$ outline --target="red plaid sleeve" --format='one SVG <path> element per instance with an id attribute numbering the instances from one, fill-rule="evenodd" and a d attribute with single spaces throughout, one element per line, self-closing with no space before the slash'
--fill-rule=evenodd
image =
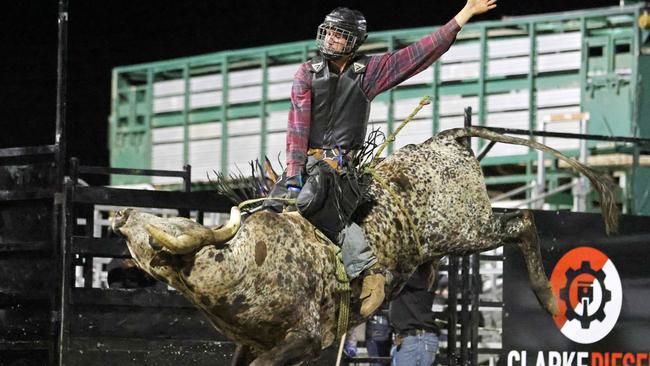
<path id="1" fill-rule="evenodd" d="M 397 51 L 378 56 L 373 56 L 368 62 L 364 87 L 365 91 L 371 100 L 382 92 L 395 86 L 407 79 L 426 69 L 434 62 L 442 56 L 451 46 L 461 28 L 456 21 L 453 19 L 434 32 L 424 37 L 418 41 L 404 48 Z"/>
<path id="2" fill-rule="evenodd" d="M 287 176 L 290 177 L 299 174 L 303 169 L 306 162 L 311 118 L 311 75 L 309 71 L 309 61 L 302 64 L 295 75 L 291 95 L 291 104 L 288 116 L 288 123 L 286 141 L 286 150 Z"/>

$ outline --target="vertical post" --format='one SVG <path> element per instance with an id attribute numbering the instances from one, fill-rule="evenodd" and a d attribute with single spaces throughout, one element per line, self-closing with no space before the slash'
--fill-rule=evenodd
<path id="1" fill-rule="evenodd" d="M 538 128 L 537 121 L 536 81 L 537 79 L 536 69 L 537 59 L 536 36 L 536 29 L 534 21 L 528 24 L 529 42 L 529 68 L 527 80 L 529 93 L 528 98 L 528 127 L 529 131 L 534 131 Z M 536 184 L 532 190 L 532 197 L 538 197 L 543 194 L 545 187 L 545 178 L 544 153 L 539 150 L 538 154 L 537 177 Z M 531 208 L 542 209 L 545 200 L 538 200 L 531 203 Z M 526 168 L 526 172 L 532 174 L 532 157 L 527 161 Z M 534 150 L 529 147 L 528 152 L 531 156 Z M 531 177 L 527 176 L 527 183 Z"/>
<path id="2" fill-rule="evenodd" d="M 72 259 L 69 249 L 73 231 L 73 200 L 75 185 L 72 180 L 68 180 L 64 186 L 62 201 L 61 237 L 59 250 L 60 254 L 59 262 L 60 268 L 60 281 L 59 312 L 58 314 L 60 319 L 58 337 L 58 345 L 57 349 L 58 355 L 58 366 L 65 366 L 67 363 L 67 352 L 69 348 L 69 320 L 70 292 L 73 285 Z"/>
<path id="3" fill-rule="evenodd" d="M 579 71 L 580 83 L 580 105 L 584 107 L 586 100 L 586 95 L 588 86 L 587 79 L 589 64 L 588 49 L 587 44 L 588 40 L 587 19 L 583 16 L 580 20 L 581 46 L 581 66 Z"/>
<path id="4" fill-rule="evenodd" d="M 120 77 L 120 73 L 118 73 L 115 69 L 112 71 L 111 86 L 111 115 L 109 121 L 109 146 L 111 150 L 109 158 L 109 167 L 112 167 L 114 162 L 114 156 L 115 152 L 113 150 L 118 140 L 118 122 L 119 118 L 118 113 L 119 84 L 118 79 Z M 109 184 L 113 184 L 112 177 L 114 176 L 110 175 L 109 178 Z"/>
<path id="5" fill-rule="evenodd" d="M 632 166 L 629 172 L 628 178 L 626 183 L 626 187 L 628 194 L 629 199 L 627 200 L 629 209 L 628 210 L 629 214 L 637 215 L 642 207 L 633 197 L 636 187 L 638 181 L 636 172 L 638 171 L 640 160 L 640 148 L 638 144 L 635 144 L 632 150 L 633 158 Z"/>
<path id="6" fill-rule="evenodd" d="M 528 102 L 528 108 L 529 120 L 528 129 L 532 131 L 537 129 L 536 117 L 537 109 L 536 94 L 537 96 L 536 87 L 536 66 L 537 60 L 536 37 L 536 30 L 535 23 L 531 22 L 528 26 L 529 32 L 529 69 L 527 79 L 529 91 Z"/>
<path id="7" fill-rule="evenodd" d="M 60 192 L 63 184 L 63 181 L 66 151 L 67 91 L 67 50 L 68 46 L 67 42 L 68 22 L 68 0 L 59 0 L 58 15 L 58 43 L 57 66 L 57 89 L 56 112 L 56 125 L 55 140 L 57 168 L 57 191 Z"/>
<path id="8" fill-rule="evenodd" d="M 395 99 L 394 90 L 392 87 L 388 92 L 388 105 L 387 128 L 387 137 L 394 131 L 395 107 Z M 391 35 L 388 38 L 388 51 L 393 52 L 395 48 L 395 37 Z M 390 155 L 394 150 L 394 146 L 393 142 L 389 142 L 387 148 L 387 154 Z"/>
<path id="9" fill-rule="evenodd" d="M 575 211 L 580 212 L 585 212 L 587 209 L 587 179 L 582 176 L 576 179 L 578 183 L 575 189 L 576 189 Z M 587 146 L 587 140 L 581 137 L 579 147 L 579 161 L 586 166 L 588 153 Z M 580 134 L 587 134 L 587 125 L 588 113 L 582 113 L 580 123 Z"/>
<path id="10" fill-rule="evenodd" d="M 470 286 L 470 275 L 469 271 L 470 267 L 469 263 L 470 259 L 470 255 L 464 255 L 461 259 L 461 278 L 462 284 L 461 307 L 461 346 L 460 344 L 461 351 L 460 364 L 464 366 L 468 364 L 469 359 L 468 354 L 468 342 L 470 338 L 470 321 L 469 314 Z"/>
<path id="11" fill-rule="evenodd" d="M 581 85 L 580 102 L 581 106 L 585 106 L 586 99 L 587 99 L 586 95 L 589 86 L 588 82 L 589 70 L 588 43 L 589 35 L 589 31 L 587 27 L 587 20 L 584 16 L 579 20 L 581 21 L 580 25 L 581 37 L 582 40 L 581 45 L 581 56 L 580 81 Z M 580 206 L 574 196 L 574 211 Z M 582 151 L 582 143 L 586 141 L 581 139 L 580 142 L 580 151 Z M 580 125 L 580 133 L 585 133 Z M 609 52 L 613 54 L 613 50 L 611 48 Z M 633 60 L 637 58 L 634 56 Z"/>
<path id="12" fill-rule="evenodd" d="M 480 56 L 478 89 L 478 126 L 482 127 L 487 125 L 487 109 L 486 92 L 487 70 L 489 61 L 488 38 L 488 30 L 484 25 L 480 30 Z M 483 140 L 479 140 L 478 149 L 482 148 Z"/>
<path id="13" fill-rule="evenodd" d="M 267 51 L 263 51 L 261 58 L 262 84 L 262 93 L 260 103 L 260 121 L 261 125 L 260 136 L 260 148 L 259 159 L 262 164 L 266 156 L 267 144 L 268 123 L 267 118 L 268 87 L 269 82 L 268 67 L 268 58 Z"/>
<path id="14" fill-rule="evenodd" d="M 479 295 L 482 291 L 482 279 L 480 273 L 480 256 L 477 254 L 472 254 L 471 257 L 472 288 L 471 311 L 471 343 L 470 364 L 474 366 L 478 364 L 479 314 L 479 310 L 480 300 Z"/>
<path id="15" fill-rule="evenodd" d="M 65 201 L 66 197 L 64 183 L 66 147 L 67 77 L 67 43 L 68 21 L 68 0 L 59 0 L 58 7 L 58 31 L 57 70 L 57 81 L 55 147 L 55 162 L 56 166 L 55 189 L 52 216 L 52 238 L 55 244 L 55 253 L 58 252 L 59 257 L 53 256 L 54 262 L 58 268 L 59 282 L 57 296 L 53 295 L 56 299 L 52 306 L 52 335 L 56 334 L 57 345 L 51 349 L 49 359 L 60 365 L 64 365 L 63 353 L 66 348 L 67 336 L 65 332 L 65 325 L 64 311 L 66 307 L 67 286 L 66 259 L 67 253 L 65 249 L 66 244 L 65 219 Z M 58 306 L 58 312 L 53 310 Z"/>
<path id="16" fill-rule="evenodd" d="M 458 283 L 458 257 L 454 256 L 449 256 L 448 279 L 449 279 L 448 302 L 447 304 L 448 318 L 447 328 L 448 334 L 447 350 L 448 366 L 457 366 L 456 351 L 456 337 L 457 315 L 457 305 Z"/>
<path id="17" fill-rule="evenodd" d="M 545 160 L 543 151 L 539 150 L 537 153 L 538 158 L 537 167 L 537 171 L 536 184 L 534 189 L 535 197 L 540 197 L 544 194 L 545 190 L 546 180 Z M 533 203 L 532 207 L 536 209 L 542 209 L 544 204 L 544 199 L 540 199 Z M 542 131 L 546 131 L 547 120 L 542 122 Z M 541 143 L 545 145 L 545 137 L 542 136 L 538 138 L 541 139 Z"/>
<path id="18" fill-rule="evenodd" d="M 184 63 L 182 73 L 184 85 L 182 121 L 183 123 L 183 161 L 182 159 L 184 165 L 189 164 L 189 148 L 190 142 L 189 125 L 190 113 L 191 89 L 190 78 L 189 63 Z"/>
<path id="19" fill-rule="evenodd" d="M 634 127 L 633 133 L 635 137 L 639 137 L 641 132 L 639 130 L 640 116 L 639 118 L 641 104 L 640 95 L 641 81 L 644 75 L 639 69 L 639 64 L 642 42 L 642 31 L 641 27 L 634 26 L 631 50 L 633 56 L 631 59 L 631 75 L 630 84 L 632 97 L 630 102 L 632 103 L 632 120 L 631 122 Z M 624 201 L 629 204 L 628 212 L 632 214 L 637 214 L 642 208 L 643 202 L 636 202 L 632 199 L 636 185 L 639 181 L 637 178 L 637 173 L 639 166 L 640 151 L 639 144 L 635 144 L 633 148 L 633 162 L 629 176 L 629 182 L 626 196 L 630 197 Z M 642 8 L 637 7 L 634 11 L 634 19 L 636 24 L 642 13 L 647 15 L 648 7 Z"/>
<path id="20" fill-rule="evenodd" d="M 465 108 L 464 113 L 464 128 L 468 128 L 472 126 L 472 110 L 471 106 L 469 106 Z M 467 137 L 464 141 L 464 143 L 469 150 L 473 149 L 472 148 L 471 141 L 471 137 Z"/>
<path id="21" fill-rule="evenodd" d="M 70 180 L 75 186 L 78 182 L 79 161 L 78 158 L 74 157 L 70 159 L 70 173 L 69 171 L 70 176 Z"/>
<path id="22" fill-rule="evenodd" d="M 183 190 L 186 194 L 191 192 L 191 165 L 187 164 L 183 166 L 184 173 L 183 176 Z M 186 208 L 182 209 L 179 209 L 179 216 L 185 217 L 188 218 L 190 217 L 190 210 Z"/>
<path id="23" fill-rule="evenodd" d="M 146 112 L 144 136 L 142 142 L 145 145 L 143 153 L 145 154 L 145 166 L 152 168 L 153 164 L 153 137 L 152 139 L 153 131 L 153 123 L 154 106 L 153 108 L 154 100 L 154 71 L 151 66 L 147 71 L 147 82 L 145 99 L 146 103 Z M 152 182 L 152 177 L 146 177 L 148 182 Z"/>
<path id="24" fill-rule="evenodd" d="M 440 109 L 439 111 L 440 105 L 440 89 L 439 85 L 440 73 L 440 61 L 434 63 L 433 68 L 433 77 L 431 95 L 432 119 L 432 136 L 438 133 L 440 129 Z"/>
<path id="25" fill-rule="evenodd" d="M 228 94 L 229 82 L 228 57 L 227 55 L 223 57 L 221 70 L 222 74 L 222 93 L 221 118 L 221 173 L 227 176 L 228 172 L 228 114 L 229 92 Z"/>

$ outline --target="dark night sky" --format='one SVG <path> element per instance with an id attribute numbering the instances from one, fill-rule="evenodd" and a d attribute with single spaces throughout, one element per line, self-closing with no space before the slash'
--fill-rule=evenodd
<path id="1" fill-rule="evenodd" d="M 428 26 L 442 24 L 451 18 L 464 4 L 464 0 L 426 1 L 328 1 L 174 0 L 69 0 L 68 155 L 80 157 L 84 165 L 108 165 L 107 120 L 109 114 L 111 69 L 116 66 L 147 62 L 227 50 L 310 39 L 325 14 L 336 6 L 342 5 L 361 10 L 368 20 L 369 31 Z M 28 0 L 11 2 L 0 11 L 2 59 L 0 63 L 0 91 L 1 119 L 0 148 L 54 143 L 55 122 L 58 0 Z M 618 5 L 620 0 L 537 0 L 529 1 L 499 0 L 497 9 L 477 19 L 498 19 L 504 16 L 554 12 L 586 8 Z"/>

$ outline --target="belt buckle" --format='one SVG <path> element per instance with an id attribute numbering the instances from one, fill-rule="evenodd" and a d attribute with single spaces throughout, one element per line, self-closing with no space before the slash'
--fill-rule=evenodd
<path id="1" fill-rule="evenodd" d="M 326 159 L 336 159 L 338 156 L 338 154 L 332 149 L 323 149 L 323 158 Z"/>

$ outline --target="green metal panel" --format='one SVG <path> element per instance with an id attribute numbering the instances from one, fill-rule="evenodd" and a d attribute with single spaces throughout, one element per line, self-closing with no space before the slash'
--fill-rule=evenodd
<path id="1" fill-rule="evenodd" d="M 115 112 L 111 119 L 111 139 L 111 167 L 134 168 L 150 167 L 151 163 L 151 132 L 148 120 L 145 115 L 138 113 L 143 109 L 139 106 L 148 100 L 149 95 L 147 87 L 132 86 L 123 88 L 115 88 L 113 107 Z M 112 176 L 111 184 L 129 184 L 146 182 L 147 178 L 127 176 Z M 120 85 L 125 81 L 118 78 L 116 84 Z M 117 113 L 120 108 L 124 113 Z M 128 107 L 122 108 L 120 103 Z"/>
<path id="2" fill-rule="evenodd" d="M 484 27 L 480 29 L 480 36 L 479 40 L 480 46 L 480 59 L 478 85 L 478 126 L 485 126 L 487 114 L 486 109 L 486 84 L 488 63 L 490 62 L 488 54 L 488 43 L 487 28 Z M 484 142 L 480 140 L 479 143 L 479 147 Z"/>
<path id="3" fill-rule="evenodd" d="M 190 86 L 189 65 L 185 64 L 182 71 L 183 79 L 183 108 L 182 113 L 183 135 L 183 165 L 189 164 L 189 122 L 190 100 Z"/>
<path id="4" fill-rule="evenodd" d="M 432 70 L 433 76 L 431 90 L 432 116 L 432 135 L 440 131 L 439 124 L 440 94 L 440 62 L 436 62 L 433 66 Z"/>
<path id="5" fill-rule="evenodd" d="M 267 135 L 268 131 L 267 116 L 268 114 L 267 110 L 268 96 L 268 57 L 267 52 L 262 52 L 261 60 L 262 78 L 262 97 L 260 101 L 260 110 L 261 118 L 260 125 L 261 123 L 260 130 L 261 141 L 259 161 L 263 162 L 265 157 L 267 153 Z"/>
<path id="6" fill-rule="evenodd" d="M 634 186 L 631 191 L 631 195 L 634 199 L 633 209 L 631 213 L 639 215 L 650 215 L 650 168 L 646 167 L 638 167 L 635 169 Z"/>
<path id="7" fill-rule="evenodd" d="M 228 96 L 228 79 L 229 69 L 228 58 L 227 56 L 223 58 L 221 74 L 222 78 L 222 104 L 220 120 L 221 124 L 221 160 L 220 164 L 222 175 L 223 173 L 226 177 L 228 173 L 228 107 L 229 103 Z"/>
<path id="8" fill-rule="evenodd" d="M 632 38 L 625 35 L 600 35 L 585 38 L 587 56 L 586 85 L 583 106 L 583 110 L 590 113 L 588 128 L 589 133 L 616 136 L 629 136 L 633 135 L 632 124 L 632 117 L 634 98 L 631 81 Z M 597 142 L 590 142 L 590 146 L 604 145 Z"/>
<path id="9" fill-rule="evenodd" d="M 650 48 L 648 50 L 648 54 L 642 54 L 638 60 L 638 74 L 643 75 L 637 78 L 639 84 L 637 94 L 637 112 L 638 124 L 635 129 L 640 137 L 646 138 L 650 137 Z M 650 42 L 649 41 L 648 47 L 650 47 Z"/>

